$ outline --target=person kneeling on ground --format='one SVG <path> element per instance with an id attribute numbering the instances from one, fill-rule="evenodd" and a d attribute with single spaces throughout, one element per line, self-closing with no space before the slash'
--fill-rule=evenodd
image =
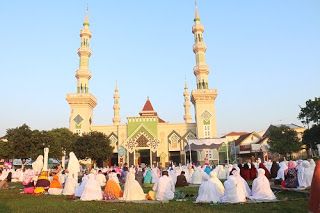
<path id="1" fill-rule="evenodd" d="M 263 200 L 261 201 L 268 200 L 275 200 L 276 198 L 270 187 L 270 185 L 269 181 L 265 175 L 265 170 L 261 168 L 259 168 L 258 171 L 258 177 L 253 181 L 252 190 L 252 196 L 250 196 L 250 199 L 255 200 Z"/>
<path id="2" fill-rule="evenodd" d="M 8 189 L 9 188 L 9 184 L 7 183 L 11 182 L 12 176 L 12 172 L 9 172 L 7 176 L 4 180 L 0 181 L 0 189 Z"/>
<path id="3" fill-rule="evenodd" d="M 221 197 L 221 202 L 226 203 L 235 203 L 246 202 L 246 191 L 241 180 L 234 175 L 238 172 L 235 169 L 231 171 L 231 173 L 227 179 L 224 183 L 225 190 L 224 194 L 225 195 Z"/>
<path id="4" fill-rule="evenodd" d="M 53 179 L 50 184 L 49 191 L 48 189 L 48 194 L 53 195 L 61 195 L 62 193 L 63 188 L 59 180 L 59 176 L 57 174 L 53 173 L 52 176 L 53 174 Z"/>
<path id="5" fill-rule="evenodd" d="M 185 176 L 185 172 L 183 171 L 181 171 L 181 174 L 177 176 L 177 181 L 175 186 L 177 187 L 181 187 L 188 186 L 188 183 Z"/>
<path id="6" fill-rule="evenodd" d="M 164 171 L 163 170 L 162 175 L 159 179 L 158 183 L 155 183 L 154 187 L 153 185 L 153 189 L 156 193 L 156 199 L 160 201 L 165 201 L 172 200 L 174 197 L 175 187 L 171 179 L 170 177 L 169 179 L 168 171 Z"/>
<path id="7" fill-rule="evenodd" d="M 196 200 L 197 203 L 208 203 L 212 202 L 215 203 L 219 202 L 224 193 L 224 189 L 221 182 L 220 182 L 219 186 L 215 180 L 212 181 L 210 176 L 207 173 L 203 172 L 203 179 L 198 192 L 198 196 Z M 212 176 L 214 179 L 215 172 L 212 172 Z"/>
<path id="8" fill-rule="evenodd" d="M 113 200 L 118 199 L 123 196 L 123 193 L 119 184 L 119 180 L 115 171 L 116 170 L 112 170 L 112 172 L 108 175 L 109 177 L 106 185 L 104 191 L 104 198 L 107 200 Z"/>
<path id="9" fill-rule="evenodd" d="M 124 187 L 123 200 L 129 201 L 136 200 L 145 200 L 146 198 L 146 196 L 143 190 L 138 181 L 135 180 L 135 168 L 131 168 L 130 167 L 129 172 L 126 177 L 126 181 Z"/>
<path id="10" fill-rule="evenodd" d="M 42 171 L 40 174 L 40 175 L 37 180 L 34 191 L 35 194 L 42 194 L 46 192 L 49 188 L 50 184 L 50 182 L 48 178 L 48 171 Z"/>
<path id="11" fill-rule="evenodd" d="M 94 173 L 90 173 L 88 176 L 88 180 L 85 186 L 84 185 L 84 190 L 80 198 L 80 200 L 87 201 L 97 200 L 101 200 L 103 199 L 101 187 L 100 183 L 96 178 Z"/>

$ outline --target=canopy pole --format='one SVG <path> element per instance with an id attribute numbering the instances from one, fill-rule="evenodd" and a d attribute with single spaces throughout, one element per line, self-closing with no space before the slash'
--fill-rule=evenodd
<path id="1" fill-rule="evenodd" d="M 192 164 L 191 150 L 190 142 L 189 144 L 188 142 L 189 147 L 189 151 L 190 155 L 189 153 L 190 164 Z"/>
<path id="2" fill-rule="evenodd" d="M 225 142 L 226 144 L 227 158 L 227 163 L 229 166 L 229 154 L 228 151 L 229 153 L 228 148 L 228 142 Z"/>

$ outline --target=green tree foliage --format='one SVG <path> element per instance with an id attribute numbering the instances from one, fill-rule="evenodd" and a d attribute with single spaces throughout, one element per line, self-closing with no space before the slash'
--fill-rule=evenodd
<path id="1" fill-rule="evenodd" d="M 304 132 L 302 140 L 304 144 L 306 144 L 308 148 L 315 149 L 317 149 L 316 145 L 319 144 L 320 144 L 320 125 L 313 125 L 310 129 L 306 129 Z"/>
<path id="2" fill-rule="evenodd" d="M 270 147 L 270 151 L 272 152 L 281 154 L 286 156 L 298 151 L 301 150 L 301 146 L 302 144 L 297 136 L 297 134 L 295 130 L 289 128 L 289 127 L 283 125 L 279 127 L 272 126 L 270 129 L 269 134 L 269 139 L 268 143 Z"/>
<path id="3" fill-rule="evenodd" d="M 62 157 L 64 150 L 68 154 L 71 150 L 72 152 L 73 144 L 79 136 L 74 134 L 66 128 L 52 129 L 54 130 L 47 131 L 31 130 L 30 127 L 24 124 L 22 126 L 10 129 L 8 129 L 5 137 L 9 142 L 0 142 L 0 157 L 5 158 L 18 158 L 25 159 L 30 158 L 35 159 L 38 155 L 43 154 L 43 150 L 45 147 L 49 147 L 49 157 L 59 159 Z"/>
<path id="4" fill-rule="evenodd" d="M 33 139 L 33 132 L 28 125 L 24 124 L 22 126 L 10 129 L 7 130 L 5 138 L 8 140 L 8 144 L 7 149 L 8 147 L 8 153 L 10 153 L 11 157 L 19 158 L 21 159 L 25 159 L 30 158 L 30 157 L 36 150 L 36 145 L 34 140 Z"/>
<path id="5" fill-rule="evenodd" d="M 32 140 L 34 144 L 35 148 L 33 152 L 29 155 L 32 159 L 36 159 L 38 155 L 43 155 L 43 149 L 49 145 L 51 143 L 52 139 L 48 133 L 49 132 L 45 131 L 34 130 L 32 133 Z"/>
<path id="6" fill-rule="evenodd" d="M 80 137 L 78 137 L 74 144 L 73 149 L 77 157 L 80 159 L 90 158 L 95 161 L 100 160 L 107 160 L 111 158 L 113 148 L 110 145 L 110 143 L 105 134 L 98 132 L 91 132 L 87 134 L 84 134 Z"/>
<path id="7" fill-rule="evenodd" d="M 13 154 L 8 142 L 6 141 L 0 141 L 0 159 L 7 159 L 12 158 Z"/>
<path id="8" fill-rule="evenodd" d="M 0 141 L 0 158 L 16 158 L 25 159 L 29 158 L 36 159 L 37 155 L 43 154 L 43 150 L 45 147 L 49 147 L 49 158 L 53 158 L 60 159 L 62 156 L 65 150 L 67 155 L 69 152 L 74 151 L 78 158 L 81 159 L 90 158 L 95 161 L 100 160 L 106 160 L 111 157 L 113 148 L 110 145 L 110 143 L 106 136 L 102 133 L 96 132 L 91 132 L 82 136 L 74 134 L 65 128 L 54 129 L 47 131 L 31 130 L 29 126 L 25 124 L 21 126 L 7 130 L 6 138 L 8 142 Z"/>
<path id="9" fill-rule="evenodd" d="M 301 122 L 309 127 L 309 124 L 313 123 L 319 125 L 320 123 L 320 98 L 318 97 L 317 99 L 317 97 L 313 100 L 310 99 L 306 101 L 306 106 L 304 107 L 299 107 L 301 108 L 298 117 L 301 121 Z"/>
<path id="10" fill-rule="evenodd" d="M 60 159 L 62 156 L 64 150 L 67 154 L 68 153 L 72 151 L 73 145 L 79 136 L 77 134 L 73 134 L 71 131 L 66 128 L 60 128 L 56 129 L 53 129 L 48 132 L 48 134 L 51 139 L 49 142 L 48 146 L 50 150 L 49 151 L 49 155 L 50 157 Z"/>

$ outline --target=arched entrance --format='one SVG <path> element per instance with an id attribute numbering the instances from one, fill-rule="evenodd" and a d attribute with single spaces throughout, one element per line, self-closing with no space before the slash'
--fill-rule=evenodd
<path id="1" fill-rule="evenodd" d="M 149 137 L 146 133 L 142 132 L 141 132 L 134 138 L 133 138 L 127 142 L 128 152 L 128 161 L 130 166 L 139 164 L 144 163 L 148 165 L 151 165 L 156 164 L 157 160 L 157 151 L 156 151 L 159 141 L 151 137 Z"/>
<path id="2" fill-rule="evenodd" d="M 141 165 L 139 164 L 143 163 L 147 165 L 150 165 L 151 161 L 151 158 L 150 149 L 136 149 L 135 152 L 135 165 Z"/>

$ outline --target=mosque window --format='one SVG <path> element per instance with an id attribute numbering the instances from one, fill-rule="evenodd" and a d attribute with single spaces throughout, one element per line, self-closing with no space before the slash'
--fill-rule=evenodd
<path id="1" fill-rule="evenodd" d="M 212 150 L 205 150 L 205 158 L 207 158 L 209 160 L 213 160 L 213 154 Z"/>
<path id="2" fill-rule="evenodd" d="M 210 125 L 204 125 L 204 137 L 206 138 L 210 138 Z"/>

